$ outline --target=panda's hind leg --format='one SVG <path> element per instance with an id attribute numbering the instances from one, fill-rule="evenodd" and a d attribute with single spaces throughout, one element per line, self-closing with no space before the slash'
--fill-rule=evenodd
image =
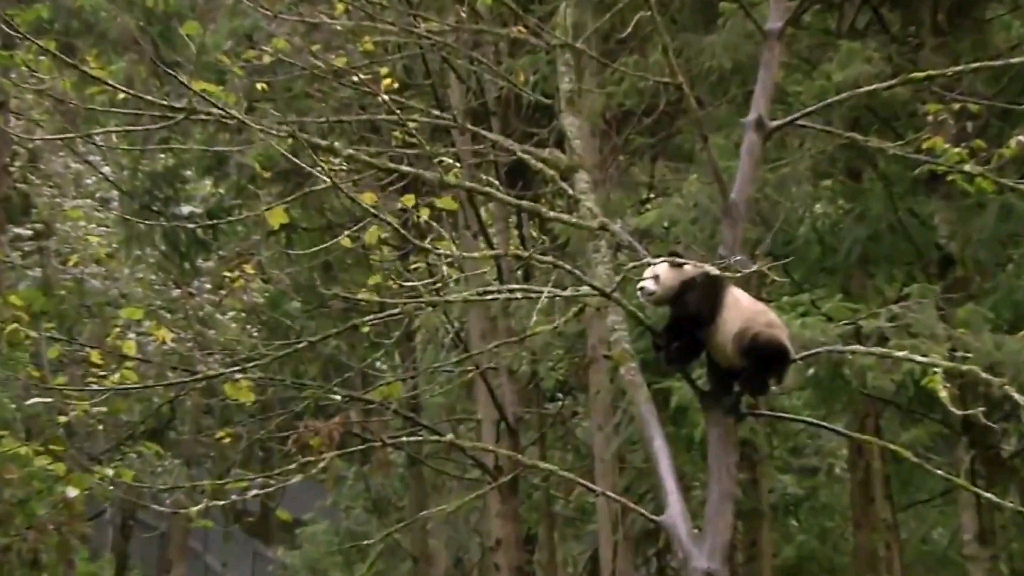
<path id="1" fill-rule="evenodd" d="M 737 378 L 739 389 L 753 397 L 763 396 L 768 393 L 772 383 L 781 384 L 784 380 L 793 359 L 792 351 L 786 342 L 770 332 L 758 332 L 751 335 L 740 352 L 744 359 L 745 369 L 741 376 Z"/>

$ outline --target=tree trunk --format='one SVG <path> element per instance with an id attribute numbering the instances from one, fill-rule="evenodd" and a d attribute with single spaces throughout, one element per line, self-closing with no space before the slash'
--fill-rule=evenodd
<path id="1" fill-rule="evenodd" d="M 414 518 L 429 509 L 429 493 L 426 474 L 423 466 L 424 448 L 422 444 L 412 443 L 406 449 L 406 456 L 408 484 L 408 509 L 410 517 Z M 429 524 L 428 519 L 422 518 L 409 525 L 409 546 L 414 574 L 432 575 L 434 571 Z M 416 374 L 419 368 L 416 351 L 416 332 L 412 318 L 408 318 L 399 339 L 398 352 L 402 363 L 401 371 L 408 374 Z M 422 419 L 422 405 L 420 393 L 420 380 L 416 375 L 408 380 L 410 387 L 407 396 L 408 411 L 418 419 Z"/>
<path id="2" fill-rule="evenodd" d="M 523 546 L 523 534 L 516 474 L 519 466 L 515 461 L 490 454 L 482 458 L 500 479 L 510 475 L 487 494 L 486 503 L 489 519 L 488 549 L 489 567 L 481 570 L 483 576 L 493 569 L 494 576 L 521 576 L 525 571 L 526 562 Z M 519 386 L 506 366 L 494 367 L 494 354 L 478 354 L 477 358 L 478 368 L 475 379 L 474 392 L 477 410 L 480 420 L 480 442 L 509 451 L 519 452 Z M 488 303 L 476 303 L 467 307 L 467 342 L 471 352 L 482 350 L 508 329 L 493 320 Z M 478 239 L 483 237 L 483 231 L 479 230 L 471 203 L 464 192 L 460 194 L 459 230 L 460 248 L 468 253 L 481 251 Z M 473 144 L 468 131 L 456 128 L 452 132 L 465 177 L 473 180 Z M 466 122 L 465 105 L 465 89 L 455 72 L 449 74 L 449 99 L 455 116 L 461 125 Z M 486 279 L 481 260 L 469 258 L 464 261 L 469 282 L 478 284 Z"/>
<path id="3" fill-rule="evenodd" d="M 733 549 L 733 559 L 734 573 L 749 576 L 773 576 L 773 545 L 771 536 L 770 495 L 767 474 L 768 464 L 756 441 L 750 438 L 741 438 L 740 445 L 739 472 L 741 487 L 741 493 L 744 497 L 739 511 Z M 762 409 L 759 400 L 757 409 Z"/>
<path id="4" fill-rule="evenodd" d="M 852 574 L 859 576 L 902 576 L 903 572 L 901 554 L 899 530 L 888 477 L 885 454 L 878 446 L 853 439 L 848 439 L 848 466 L 850 477 L 850 501 L 853 529 Z M 863 396 L 851 428 L 854 432 L 882 439 L 881 416 L 881 407 L 876 400 Z"/>
<path id="5" fill-rule="evenodd" d="M 607 358 L 609 347 L 606 304 L 603 300 L 594 305 L 586 315 L 587 339 L 588 384 L 595 484 L 604 490 L 614 493 L 618 491 L 618 460 L 617 453 L 618 437 L 615 431 L 616 410 L 615 389 L 610 378 L 610 367 Z M 631 554 L 625 552 L 628 540 L 623 533 L 622 511 L 619 505 L 606 498 L 597 498 L 595 503 L 597 512 L 599 576 L 633 576 L 632 566 L 627 563 Z"/>
<path id="6" fill-rule="evenodd" d="M 188 544 L 191 522 L 188 514 L 184 512 L 170 513 L 167 524 L 165 546 L 160 558 L 158 576 L 187 576 L 189 563 L 188 550 Z M 187 503 L 183 496 L 179 495 L 170 500 L 167 508 L 176 509 L 183 508 Z"/>
<path id="7" fill-rule="evenodd" d="M 137 505 L 126 497 L 116 507 L 116 516 L 112 518 L 114 522 L 111 536 L 110 551 L 114 563 L 113 576 L 128 576 L 130 565 L 130 546 L 133 535 L 137 512 Z"/>

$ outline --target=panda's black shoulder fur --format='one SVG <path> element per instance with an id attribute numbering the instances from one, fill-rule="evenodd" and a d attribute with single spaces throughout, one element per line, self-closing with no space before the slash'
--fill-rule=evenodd
<path id="1" fill-rule="evenodd" d="M 706 350 L 706 344 L 701 336 L 702 332 L 713 324 L 720 313 L 729 281 L 721 275 L 708 272 L 697 275 L 680 285 L 669 304 L 670 314 L 660 332 L 653 335 L 653 350 L 668 362 L 670 366 L 685 367 L 701 356 Z"/>
<path id="2" fill-rule="evenodd" d="M 678 288 L 672 298 L 670 305 L 669 325 L 678 325 L 678 330 L 699 331 L 712 325 L 720 314 L 729 285 L 729 280 L 721 274 L 713 273 L 709 271 L 700 274 L 683 282 Z"/>

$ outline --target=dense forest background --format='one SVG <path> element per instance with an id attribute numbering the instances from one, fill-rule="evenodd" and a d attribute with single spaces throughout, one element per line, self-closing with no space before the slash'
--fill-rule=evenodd
<path id="1" fill-rule="evenodd" d="M 660 515 L 665 505 L 650 430 L 664 429 L 683 496 L 698 529 L 725 534 L 721 575 L 1024 575 L 1024 5 L 1014 0 L 609 0 L 436 2 L 357 0 L 28 0 L 0 3 L 0 300 L 0 559 L 10 575 L 151 574 L 131 553 L 145 513 L 166 518 L 157 574 L 191 576 L 189 536 L 212 525 L 233 526 L 279 556 L 277 575 L 642 576 L 685 572 Z M 776 307 L 804 357 L 750 418 L 732 428 L 654 357 L 646 326 L 662 316 L 639 306 L 633 288 L 646 259 L 674 248 L 705 263 L 744 255 L 736 282 Z M 326 490 L 322 512 L 298 516 L 280 505 L 282 490 L 310 485 Z M 736 507 L 703 509 L 715 490 L 731 503 L 731 469 L 738 473 Z M 108 533 L 102 551 L 88 545 L 101 524 Z M 653 398 L 659 420 L 640 410 Z"/>

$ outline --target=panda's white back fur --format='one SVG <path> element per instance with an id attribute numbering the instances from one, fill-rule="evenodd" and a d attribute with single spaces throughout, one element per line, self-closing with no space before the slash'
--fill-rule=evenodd
<path id="1" fill-rule="evenodd" d="M 732 345 L 734 340 L 745 338 L 745 332 L 768 328 L 779 331 L 788 338 L 788 331 L 785 325 L 769 307 L 740 288 L 731 284 L 727 285 L 722 304 L 722 312 L 703 337 L 708 344 L 708 353 L 722 366 L 730 368 L 739 368 L 742 362 L 736 351 L 739 347 Z M 729 312 L 743 310 L 743 314 Z"/>

